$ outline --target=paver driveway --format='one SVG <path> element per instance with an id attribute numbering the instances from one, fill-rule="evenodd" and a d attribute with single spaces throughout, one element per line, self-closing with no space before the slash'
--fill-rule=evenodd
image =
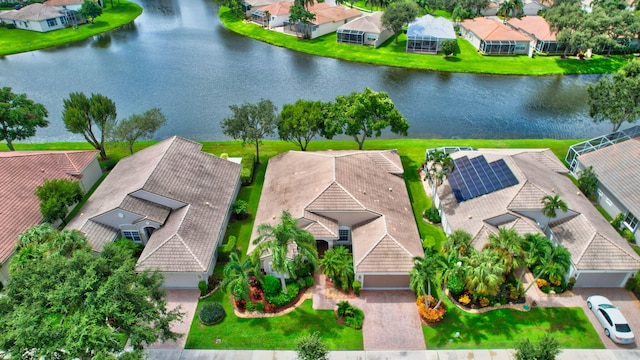
<path id="1" fill-rule="evenodd" d="M 200 293 L 201 292 L 197 290 L 167 289 L 167 309 L 173 309 L 181 305 L 181 311 L 185 314 L 181 321 L 176 321 L 170 324 L 172 331 L 183 334 L 183 336 L 176 341 L 169 341 L 156 343 L 150 346 L 150 348 L 158 349 L 162 348 L 177 349 L 183 349 L 185 345 L 187 336 L 194 317 Z"/>

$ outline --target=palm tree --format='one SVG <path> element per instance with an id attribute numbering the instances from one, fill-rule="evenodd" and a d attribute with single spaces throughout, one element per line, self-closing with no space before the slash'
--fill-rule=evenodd
<path id="1" fill-rule="evenodd" d="M 547 255 L 540 259 L 540 265 L 533 270 L 538 272 L 531 284 L 524 291 L 525 294 L 542 275 L 547 274 L 550 281 L 559 281 L 569 270 L 571 263 L 571 254 L 563 245 L 554 245 L 551 241 L 547 239 L 551 245 L 552 249 L 549 253 L 542 253 Z"/>
<path id="2" fill-rule="evenodd" d="M 493 234 L 488 235 L 489 241 L 485 246 L 486 249 L 493 250 L 499 255 L 501 264 L 504 268 L 505 274 L 509 273 L 516 268 L 514 265 L 521 265 L 523 261 L 519 260 L 524 258 L 524 251 L 522 247 L 522 238 L 515 229 L 508 229 L 504 227 L 500 227 L 497 236 Z"/>
<path id="3" fill-rule="evenodd" d="M 90 249 L 90 247 L 85 236 L 83 236 L 78 230 L 64 230 L 59 232 L 46 244 L 47 248 L 50 252 L 57 253 L 63 256 L 68 257 L 72 256 L 74 251 L 80 249 Z"/>
<path id="4" fill-rule="evenodd" d="M 497 14 L 504 17 L 509 17 L 512 12 L 513 12 L 514 8 L 514 3 L 510 0 L 504 0 L 500 5 Z"/>
<path id="5" fill-rule="evenodd" d="M 465 263 L 464 272 L 465 270 L 465 287 L 472 292 L 474 299 L 479 295 L 492 296 L 496 294 L 499 290 L 500 286 L 504 281 L 504 269 L 499 261 L 499 254 L 490 250 L 486 250 L 479 252 L 473 250 Z"/>
<path id="6" fill-rule="evenodd" d="M 227 292 L 231 292 L 236 300 L 246 300 L 250 292 L 249 279 L 252 276 L 262 276 L 259 267 L 259 262 L 255 262 L 249 257 L 242 262 L 235 251 L 229 255 L 229 261 L 225 266 L 223 271 L 224 279 L 221 284 L 222 288 Z"/>
<path id="7" fill-rule="evenodd" d="M 439 308 L 444 298 L 444 293 L 448 283 L 449 278 L 454 275 L 458 274 L 462 271 L 461 267 L 462 263 L 459 257 L 456 253 L 450 252 L 445 253 L 441 253 L 436 259 L 436 263 L 440 277 L 441 288 L 442 294 L 439 298 L 438 302 L 435 307 L 437 309 Z"/>
<path id="8" fill-rule="evenodd" d="M 322 272 L 333 281 L 337 281 L 338 285 L 342 287 L 346 291 L 352 281 L 354 274 L 353 263 L 353 259 L 351 254 L 347 248 L 343 246 L 337 246 L 326 251 L 323 258 L 319 262 L 323 269 Z"/>
<path id="9" fill-rule="evenodd" d="M 414 265 L 410 273 L 410 288 L 419 296 L 425 296 L 425 303 L 427 308 L 430 307 L 431 289 L 431 282 L 436 282 L 440 270 L 437 262 L 441 260 L 437 257 L 442 255 L 430 248 L 426 248 L 424 257 L 414 257 L 413 259 Z"/>
<path id="10" fill-rule="evenodd" d="M 426 176 L 429 179 L 432 186 L 432 197 L 437 194 L 437 189 L 454 169 L 455 165 L 453 159 L 443 151 L 439 150 L 427 153 L 426 160 L 428 168 Z M 435 203 L 432 201 L 432 208 L 435 208 Z"/>
<path id="11" fill-rule="evenodd" d="M 471 246 L 472 236 L 468 233 L 463 230 L 456 230 L 448 236 L 447 241 L 444 245 L 444 249 L 445 253 L 454 253 L 458 256 L 464 256 L 468 253 Z"/>
<path id="12" fill-rule="evenodd" d="M 280 217 L 280 223 L 274 226 L 266 223 L 260 224 L 257 229 L 258 237 L 252 242 L 257 245 L 254 251 L 255 256 L 261 256 L 270 253 L 271 257 L 272 269 L 277 272 L 280 278 L 283 292 L 286 293 L 285 275 L 295 277 L 294 261 L 289 253 L 289 248 L 293 247 L 297 253 L 301 255 L 309 261 L 316 268 L 318 261 L 318 256 L 315 239 L 308 231 L 297 227 L 296 221 L 288 211 L 284 210 Z"/>
<path id="13" fill-rule="evenodd" d="M 543 206 L 542 210 L 542 214 L 547 217 L 547 222 L 546 227 L 549 228 L 549 223 L 551 219 L 557 217 L 557 210 L 560 210 L 565 213 L 568 209 L 566 202 L 561 199 L 559 195 L 552 196 L 550 195 L 546 195 L 540 200 Z"/>

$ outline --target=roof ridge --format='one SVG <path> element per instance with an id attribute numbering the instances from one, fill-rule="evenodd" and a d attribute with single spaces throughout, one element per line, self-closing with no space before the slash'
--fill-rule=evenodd
<path id="1" fill-rule="evenodd" d="M 378 153 L 387 160 L 390 164 L 401 172 L 404 173 L 404 169 L 399 167 L 389 159 L 386 155 L 386 154 L 394 150 L 382 150 L 384 151 L 379 151 Z"/>
<path id="2" fill-rule="evenodd" d="M 619 244 L 596 230 L 596 235 L 600 235 L 604 240 L 610 243 L 622 251 L 627 255 L 636 260 L 640 262 L 640 260 L 638 260 L 638 255 L 634 253 L 632 253 L 628 251 Z"/>
<path id="3" fill-rule="evenodd" d="M 373 245 L 369 247 L 368 251 L 364 254 L 363 255 L 359 262 L 357 263 L 354 262 L 354 268 L 361 264 L 367 257 L 379 244 L 388 234 L 386 231 L 386 225 L 385 228 L 385 233 L 376 241 L 375 241 Z"/>
<path id="4" fill-rule="evenodd" d="M 347 190 L 338 182 L 336 180 L 336 184 L 357 203 L 364 209 L 362 210 L 370 210 L 365 206 L 354 196 Z"/>

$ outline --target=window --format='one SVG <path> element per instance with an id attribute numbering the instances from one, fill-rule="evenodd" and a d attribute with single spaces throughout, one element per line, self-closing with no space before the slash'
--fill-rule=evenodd
<path id="1" fill-rule="evenodd" d="M 628 212 L 627 213 L 625 217 L 624 222 L 624 223 L 631 231 L 635 231 L 638 225 L 638 218 L 635 217 L 632 213 Z"/>
<path id="2" fill-rule="evenodd" d="M 138 231 L 127 231 L 123 230 L 122 233 L 124 237 L 137 243 L 142 243 L 142 241 L 140 235 Z"/>
<path id="3" fill-rule="evenodd" d="M 48 18 L 47 23 L 49 27 L 56 26 L 57 24 L 57 19 L 53 18 L 54 19 L 49 19 Z"/>
<path id="4" fill-rule="evenodd" d="M 377 36 L 375 35 L 367 34 L 367 40 L 374 41 L 378 40 L 377 39 Z"/>
<path id="5" fill-rule="evenodd" d="M 600 309 L 599 310 L 599 311 L 603 317 L 607 322 L 611 327 L 613 324 L 609 316 L 604 310 Z"/>
<path id="6" fill-rule="evenodd" d="M 67 22 L 66 17 L 60 17 L 60 21 L 62 25 L 66 24 Z"/>
<path id="7" fill-rule="evenodd" d="M 350 239 L 350 230 L 348 229 L 339 229 L 339 237 L 338 241 L 341 242 L 348 242 Z"/>

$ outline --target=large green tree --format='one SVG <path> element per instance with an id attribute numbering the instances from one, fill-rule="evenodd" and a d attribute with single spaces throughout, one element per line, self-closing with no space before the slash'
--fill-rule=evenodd
<path id="1" fill-rule="evenodd" d="M 80 14 L 86 19 L 90 20 L 90 23 L 94 21 L 96 17 L 102 15 L 102 8 L 94 1 L 84 1 L 79 11 Z M 113 8 L 113 3 L 112 6 Z"/>
<path id="2" fill-rule="evenodd" d="M 158 129 L 165 124 L 167 120 L 166 118 L 159 108 L 153 108 L 141 114 L 134 114 L 127 118 L 119 121 L 113 130 L 112 135 L 115 140 L 124 141 L 127 143 L 131 154 L 133 153 L 133 145 L 139 138 L 146 139 L 151 138 Z"/>
<path id="3" fill-rule="evenodd" d="M 640 115 L 640 61 L 635 60 L 628 63 L 611 77 L 605 76 L 601 78 L 597 83 L 588 85 L 587 90 L 589 97 L 588 101 L 589 105 L 589 114 L 595 122 L 609 121 L 612 125 L 612 132 L 617 131 L 624 122 L 632 123 L 636 121 Z"/>
<path id="4" fill-rule="evenodd" d="M 288 211 L 282 211 L 280 218 L 280 223 L 273 225 L 266 223 L 260 224 L 257 229 L 258 237 L 252 241 L 256 246 L 252 253 L 256 262 L 261 255 L 270 255 L 273 270 L 277 273 L 280 278 L 283 292 L 287 292 L 285 280 L 286 275 L 295 278 L 295 263 L 290 253 L 292 247 L 300 255 L 307 259 L 316 268 L 318 261 L 318 256 L 315 239 L 312 234 L 305 230 L 297 227 L 297 222 Z"/>
<path id="5" fill-rule="evenodd" d="M 302 99 L 293 104 L 285 104 L 280 112 L 278 126 L 278 132 L 280 139 L 289 141 L 300 147 L 301 151 L 306 151 L 309 142 L 317 135 L 322 133 L 325 117 L 327 116 L 329 105 L 320 101 L 311 101 Z"/>
<path id="6" fill-rule="evenodd" d="M 159 273 L 146 271 L 139 273 L 135 271 L 136 260 L 130 251 L 108 242 L 98 257 L 91 251 L 84 237 L 76 231 L 60 231 L 39 229 L 30 233 L 29 237 L 44 235 L 44 239 L 32 238 L 21 243 L 18 252 L 32 251 L 41 255 L 20 266 L 12 266 L 11 277 L 0 300 L 0 348 L 18 357 L 28 354 L 30 358 L 47 358 L 76 359 L 110 358 L 123 351 L 125 339 L 135 351 L 130 357 L 141 358 L 143 347 L 159 340 L 176 339 L 179 335 L 170 330 L 169 323 L 182 317 L 178 309 L 167 311 L 164 293 L 161 289 L 162 277 Z M 54 244 L 74 242 L 74 250 L 70 252 Z M 57 241 L 60 236 L 65 237 L 66 241 Z"/>
<path id="7" fill-rule="evenodd" d="M 398 43 L 398 38 L 404 26 L 415 20 L 418 15 L 420 10 L 417 4 L 411 0 L 406 2 L 393 2 L 384 12 L 381 19 L 383 26 L 393 31 L 395 35 L 395 42 Z"/>
<path id="8" fill-rule="evenodd" d="M 63 100 L 64 106 L 62 115 L 65 126 L 68 131 L 77 134 L 82 134 L 86 141 L 99 151 L 102 160 L 107 160 L 107 155 L 105 149 L 105 140 L 116 121 L 117 114 L 116 105 L 112 100 L 107 97 L 100 94 L 92 94 L 89 99 L 83 92 L 69 94 L 69 99 Z"/>
<path id="9" fill-rule="evenodd" d="M 550 30 L 557 33 L 557 42 L 565 46 L 565 56 L 571 50 L 582 46 L 590 40 L 582 29 L 587 14 L 578 1 L 566 1 L 561 3 L 554 2 L 554 5 L 547 9 L 545 15 L 545 19 L 549 24 Z"/>
<path id="10" fill-rule="evenodd" d="M 353 137 L 358 144 L 358 148 L 361 150 L 366 139 L 373 136 L 378 137 L 382 135 L 382 131 L 388 128 L 394 133 L 406 136 L 409 126 L 408 122 L 396 108 L 393 102 L 385 92 L 376 92 L 367 87 L 362 93 L 354 92 L 349 95 L 337 97 L 332 113 L 325 123 L 325 128 L 324 133 L 327 138 L 331 138 L 335 135 L 340 134 L 344 134 Z"/>
<path id="11" fill-rule="evenodd" d="M 38 127 L 47 127 L 49 123 L 46 119 L 48 112 L 44 106 L 27 98 L 26 94 L 15 94 L 10 87 L 2 87 L 0 90 L 0 140 L 6 141 L 8 149 L 14 152 L 13 141 L 18 140 L 22 140 L 34 136 Z"/>
<path id="12" fill-rule="evenodd" d="M 255 145 L 256 153 L 256 162 L 260 164 L 259 150 L 259 146 L 262 140 L 266 137 L 274 135 L 278 127 L 277 107 L 269 100 L 262 99 L 256 104 L 245 103 L 241 105 L 233 105 L 229 106 L 233 114 L 229 117 L 222 120 L 221 127 L 225 135 L 230 136 L 235 139 L 242 139 L 243 145 L 251 143 Z"/>
<path id="13" fill-rule="evenodd" d="M 319 263 L 322 268 L 322 272 L 344 290 L 346 291 L 352 282 L 354 277 L 353 259 L 349 250 L 343 246 L 336 246 L 326 251 Z"/>
<path id="14" fill-rule="evenodd" d="M 69 206 L 73 205 L 81 200 L 83 196 L 83 192 L 78 181 L 67 179 L 52 179 L 43 181 L 45 182 L 36 188 L 35 194 L 40 201 L 40 210 L 44 221 L 54 224 L 58 219 L 63 221 L 69 211 Z"/>

